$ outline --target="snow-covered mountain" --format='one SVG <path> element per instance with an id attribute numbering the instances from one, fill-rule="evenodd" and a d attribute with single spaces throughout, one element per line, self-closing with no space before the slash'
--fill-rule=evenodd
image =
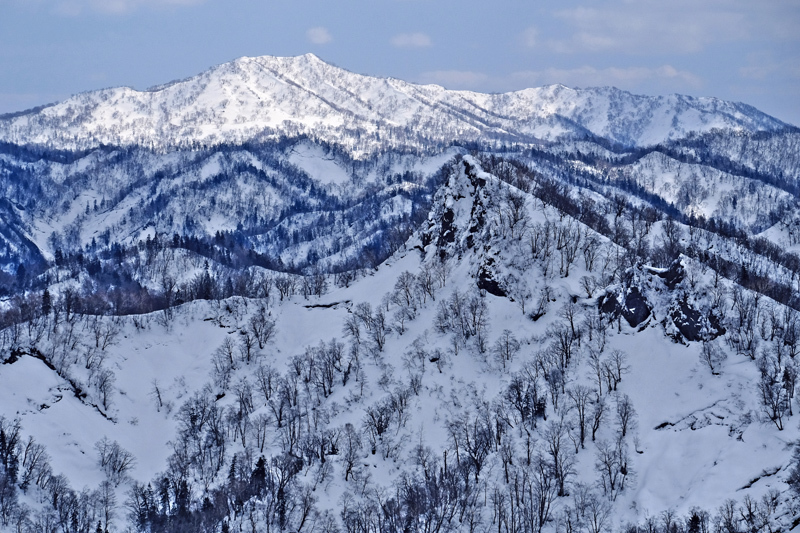
<path id="1" fill-rule="evenodd" d="M 4 229 L 0 233 L 0 264 L 9 274 L 19 264 L 52 257 L 57 248 L 74 250 L 94 243 L 133 243 L 154 235 L 211 236 L 218 232 L 237 232 L 245 247 L 299 269 L 314 264 L 352 264 L 367 241 L 387 253 L 375 238 L 406 216 L 410 217 L 433 191 L 435 173 L 450 156 L 477 148 L 503 151 L 545 173 L 589 180 L 610 194 L 622 191 L 686 217 L 714 218 L 761 233 L 780 223 L 782 229 L 768 233 L 782 246 L 785 232 L 795 241 L 796 195 L 800 182 L 800 136 L 795 129 L 748 106 L 709 98 L 636 96 L 613 88 L 576 90 L 557 85 L 505 94 L 482 94 L 352 74 L 308 54 L 292 58 L 243 58 L 214 68 L 198 76 L 142 92 L 121 87 L 82 94 L 52 106 L 0 118 L 0 187 L 10 203 L 3 208 Z M 367 225 L 354 222 L 368 206 L 374 210 L 380 201 L 382 216 L 361 218 Z M 401 207 L 401 196 L 418 199 Z M 308 212 L 327 212 L 323 219 Z M 319 222 L 333 225 L 320 231 Z"/>
<path id="2" fill-rule="evenodd" d="M 680 96 L 655 97 L 639 96 L 613 88 L 572 89 L 556 85 L 503 94 L 484 94 L 466 91 L 451 91 L 435 85 L 418 85 L 395 79 L 377 78 L 351 73 L 308 54 L 296 57 L 246 57 L 213 68 L 194 77 L 144 91 L 120 87 L 81 94 L 45 108 L 0 119 L 0 141 L 21 144 L 39 144 L 54 149 L 83 150 L 101 145 L 146 147 L 164 151 L 180 147 L 209 146 L 304 135 L 342 147 L 357 156 L 387 149 L 426 148 L 432 144 L 473 143 L 528 143 L 595 136 L 626 146 L 648 146 L 684 137 L 690 133 L 720 130 L 750 132 L 783 130 L 790 126 L 749 106 L 715 99 Z"/>
<path id="3" fill-rule="evenodd" d="M 46 108 L 0 118 L 0 363 L 0 533 L 115 531 L 228 533 L 232 531 L 598 533 L 774 533 L 800 524 L 800 432 L 794 419 L 800 338 L 800 132 L 743 104 L 675 96 L 650 99 L 614 89 L 575 90 L 557 86 L 492 96 L 355 75 L 307 55 L 296 58 L 245 58 L 148 92 L 116 89 L 87 93 Z"/>
<path id="4" fill-rule="evenodd" d="M 733 244 L 712 233 L 661 219 L 645 230 L 646 207 L 625 203 L 617 215 L 598 194 L 574 202 L 569 191 L 516 161 L 466 155 L 447 162 L 427 217 L 385 263 L 346 276 L 318 273 L 295 277 L 257 267 L 240 271 L 202 264 L 191 250 L 154 240 L 100 261 L 100 271 L 129 269 L 133 278 L 157 270 L 167 283 L 149 292 L 172 302 L 152 313 L 97 312 L 104 295 L 87 291 L 94 278 L 69 258 L 54 270 L 53 298 L 45 313 L 41 295 L 32 293 L 17 305 L 29 318 L 0 331 L 0 427 L 15 470 L 0 464 L 7 489 L 1 495 L 0 531 L 38 532 L 54 525 L 82 533 L 101 529 L 151 532 L 292 531 L 537 531 L 558 533 L 566 522 L 586 531 L 626 531 L 636 524 L 660 533 L 692 532 L 692 519 L 709 526 L 728 517 L 735 531 L 788 529 L 797 518 L 798 496 L 787 483 L 800 469 L 791 445 L 800 435 L 793 418 L 800 318 L 797 311 L 730 278 L 708 251 Z M 663 268 L 641 264 L 640 258 L 662 262 L 660 253 L 643 253 L 607 224 L 615 220 L 674 259 Z M 126 288 L 125 299 L 148 298 Z M 798 283 L 775 274 L 774 282 Z"/>

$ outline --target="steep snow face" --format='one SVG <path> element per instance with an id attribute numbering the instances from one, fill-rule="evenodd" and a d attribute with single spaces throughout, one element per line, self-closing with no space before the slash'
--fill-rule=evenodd
<path id="1" fill-rule="evenodd" d="M 614 88 L 572 89 L 558 85 L 494 95 L 463 91 L 450 91 L 435 85 L 418 85 L 398 80 L 358 75 L 328 64 L 311 54 L 288 58 L 270 57 L 242 58 L 213 68 L 194 77 L 144 91 L 122 88 L 107 89 L 73 96 L 63 102 L 35 112 L 0 119 L 0 140 L 21 144 L 39 144 L 62 149 L 86 149 L 102 144 L 127 146 L 136 145 L 158 149 L 243 142 L 248 140 L 306 135 L 344 147 L 357 156 L 388 148 L 417 148 L 458 141 L 525 142 L 592 135 L 630 146 L 649 145 L 683 137 L 692 132 L 706 132 L 717 129 L 740 131 L 775 131 L 787 125 L 746 105 L 710 98 L 637 96 Z"/>

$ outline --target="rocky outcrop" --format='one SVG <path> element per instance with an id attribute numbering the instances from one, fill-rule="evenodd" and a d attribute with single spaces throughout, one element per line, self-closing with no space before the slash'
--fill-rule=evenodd
<path id="1" fill-rule="evenodd" d="M 666 333 L 677 342 L 694 342 L 711 340 L 725 333 L 718 315 L 686 282 L 685 258 L 678 258 L 666 269 L 639 265 L 628 270 L 622 283 L 607 288 L 605 293 L 598 298 L 599 311 L 611 319 L 623 318 L 633 328 L 644 327 L 652 317 L 664 327 Z"/>

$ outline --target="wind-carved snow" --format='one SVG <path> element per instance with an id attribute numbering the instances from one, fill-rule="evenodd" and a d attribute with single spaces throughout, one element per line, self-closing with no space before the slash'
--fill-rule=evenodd
<path id="1" fill-rule="evenodd" d="M 741 131 L 780 130 L 787 125 L 748 106 L 716 99 L 674 95 L 663 97 L 638 96 L 613 88 L 573 89 L 556 85 L 501 94 L 452 91 L 436 85 L 418 85 L 391 78 L 379 78 L 355 74 L 329 64 L 311 54 L 295 57 L 246 57 L 222 64 L 194 77 L 142 92 L 129 88 L 108 89 L 76 95 L 60 103 L 35 112 L 0 120 L 0 140 L 22 144 L 39 144 L 61 149 L 84 149 L 100 145 L 137 145 L 162 150 L 199 144 L 210 145 L 305 135 L 344 147 L 356 156 L 391 148 L 421 148 L 427 144 L 478 141 L 502 143 L 599 136 L 627 146 L 650 145 L 717 129 Z"/>
<path id="2" fill-rule="evenodd" d="M 290 162 L 305 172 L 311 177 L 325 184 L 345 184 L 351 179 L 351 175 L 338 163 L 336 158 L 332 155 L 325 154 L 322 148 L 316 145 L 305 143 L 299 143 L 291 149 L 288 159 Z"/>

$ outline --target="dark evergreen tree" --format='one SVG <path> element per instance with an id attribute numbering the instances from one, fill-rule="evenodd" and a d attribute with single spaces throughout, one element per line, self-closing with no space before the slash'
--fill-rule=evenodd
<path id="1" fill-rule="evenodd" d="M 267 474 L 266 469 L 266 461 L 263 455 L 258 460 L 252 473 L 250 482 L 251 486 L 251 492 L 255 495 L 261 495 L 266 487 Z"/>
<path id="2" fill-rule="evenodd" d="M 41 312 L 43 316 L 47 316 L 50 314 L 52 307 L 51 295 L 48 289 L 45 289 L 42 295 L 41 308 Z"/>

